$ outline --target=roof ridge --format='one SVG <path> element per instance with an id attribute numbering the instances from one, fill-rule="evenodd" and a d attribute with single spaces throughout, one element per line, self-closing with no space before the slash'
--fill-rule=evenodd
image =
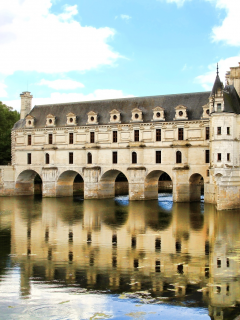
<path id="1" fill-rule="evenodd" d="M 210 91 L 205 91 L 201 92 L 183 93 L 174 94 L 170 94 L 149 96 L 141 96 L 118 98 L 110 99 L 92 100 L 88 100 L 73 102 L 56 103 L 48 104 L 42 104 L 36 105 L 33 107 L 44 107 L 66 105 L 71 104 L 88 103 L 92 103 L 110 101 L 130 100 L 137 99 L 152 98 L 159 97 L 178 96 L 189 95 L 204 94 L 208 94 L 212 92 Z"/>

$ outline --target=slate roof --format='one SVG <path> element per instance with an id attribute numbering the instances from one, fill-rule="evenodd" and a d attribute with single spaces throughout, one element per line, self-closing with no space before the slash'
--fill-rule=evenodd
<path id="1" fill-rule="evenodd" d="M 233 85 L 226 85 L 223 91 L 224 105 L 224 112 L 228 112 L 233 113 L 240 114 L 240 99 Z"/>
<path id="2" fill-rule="evenodd" d="M 46 118 L 49 113 L 56 117 L 56 127 L 66 126 L 67 114 L 71 112 L 77 115 L 77 126 L 86 126 L 87 120 L 87 113 L 91 111 L 98 113 L 98 125 L 104 125 L 109 124 L 110 116 L 109 112 L 116 108 L 121 114 L 121 124 L 130 123 L 132 115 L 131 111 L 135 108 L 142 110 L 143 116 L 143 122 L 151 122 L 153 115 L 153 108 L 159 106 L 164 108 L 165 121 L 173 121 L 175 114 L 175 107 L 179 105 L 184 105 L 187 109 L 188 120 L 197 120 L 201 119 L 203 111 L 202 107 L 208 103 L 210 92 L 202 92 L 198 93 L 193 93 L 177 94 L 153 96 L 116 99 L 102 100 L 68 103 L 45 105 L 36 105 L 29 114 L 35 118 L 34 127 L 37 128 L 45 127 L 46 123 Z M 25 119 L 21 119 L 14 125 L 13 129 L 25 128 Z"/>
<path id="3" fill-rule="evenodd" d="M 222 90 L 223 88 L 223 84 L 220 79 L 219 75 L 217 74 L 212 90 L 211 95 L 215 95 L 217 93 L 218 89 Z"/>

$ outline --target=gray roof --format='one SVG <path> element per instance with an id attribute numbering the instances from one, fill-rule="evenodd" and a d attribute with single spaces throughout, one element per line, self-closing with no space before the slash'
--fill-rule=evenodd
<path id="1" fill-rule="evenodd" d="M 219 89 L 222 90 L 223 88 L 223 84 L 220 79 L 219 75 L 217 74 L 212 90 L 211 95 L 215 95 Z"/>
<path id="2" fill-rule="evenodd" d="M 98 121 L 99 125 L 104 125 L 109 124 L 110 115 L 109 112 L 116 108 L 121 114 L 121 123 L 130 123 L 132 114 L 131 111 L 135 108 L 142 110 L 143 116 L 143 122 L 151 122 L 153 115 L 153 108 L 159 106 L 164 108 L 165 121 L 173 121 L 175 114 L 175 107 L 179 105 L 184 105 L 187 109 L 188 120 L 197 120 L 201 119 L 203 111 L 202 107 L 208 103 L 210 92 L 202 92 L 198 93 L 194 93 L 178 94 L 141 97 L 103 100 L 57 104 L 45 105 L 36 105 L 29 114 L 35 118 L 35 128 L 45 127 L 46 123 L 46 117 L 49 113 L 56 117 L 56 127 L 66 126 L 66 115 L 71 112 L 77 115 L 77 125 L 82 126 L 86 126 L 87 120 L 87 113 L 91 111 L 98 113 Z M 13 129 L 25 128 L 25 119 L 19 121 L 14 125 Z"/>
<path id="3" fill-rule="evenodd" d="M 240 99 L 233 85 L 226 85 L 223 91 L 224 103 L 224 112 L 228 112 L 233 113 L 240 114 Z"/>

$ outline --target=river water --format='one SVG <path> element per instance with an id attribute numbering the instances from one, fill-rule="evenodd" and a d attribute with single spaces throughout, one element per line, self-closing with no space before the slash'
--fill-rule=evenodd
<path id="1" fill-rule="evenodd" d="M 108 200 L 84 200 L 79 197 L 69 198 L 54 198 L 20 197 L 0 199 L 0 319 L 162 319 L 240 319 L 240 240 L 240 210 L 219 212 L 211 205 L 202 203 L 173 203 L 170 194 L 160 194 L 158 201 L 128 201 L 128 196 L 121 196 Z"/>

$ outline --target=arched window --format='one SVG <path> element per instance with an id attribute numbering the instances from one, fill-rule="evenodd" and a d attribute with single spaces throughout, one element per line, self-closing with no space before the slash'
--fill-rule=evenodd
<path id="1" fill-rule="evenodd" d="M 92 164 L 92 154 L 89 152 L 87 155 L 87 162 L 88 164 Z"/>
<path id="2" fill-rule="evenodd" d="M 46 153 L 45 156 L 45 163 L 48 164 L 50 163 L 50 158 L 48 153 Z"/>
<path id="3" fill-rule="evenodd" d="M 132 152 L 132 163 L 135 164 L 137 163 L 137 153 L 136 152 Z"/>
<path id="4" fill-rule="evenodd" d="M 176 154 L 176 163 L 182 163 L 182 155 L 180 151 L 177 151 Z"/>

